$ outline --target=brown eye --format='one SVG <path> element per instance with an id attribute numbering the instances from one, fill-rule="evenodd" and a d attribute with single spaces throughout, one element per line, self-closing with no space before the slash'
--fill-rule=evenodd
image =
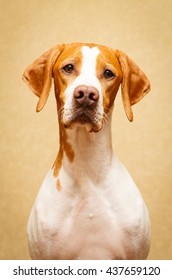
<path id="1" fill-rule="evenodd" d="M 69 74 L 73 72 L 74 70 L 74 66 L 71 64 L 67 64 L 69 65 L 66 65 L 62 68 L 65 72 Z"/>
<path id="2" fill-rule="evenodd" d="M 111 70 L 106 69 L 104 72 L 104 77 L 107 79 L 112 79 L 110 78 L 115 77 L 115 75 Z"/>

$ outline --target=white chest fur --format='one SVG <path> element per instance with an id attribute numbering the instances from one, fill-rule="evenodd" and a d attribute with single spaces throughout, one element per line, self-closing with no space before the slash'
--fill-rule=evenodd
<path id="1" fill-rule="evenodd" d="M 87 176 L 84 180 L 77 174 L 81 180 L 77 180 L 73 179 L 68 175 L 63 167 L 60 173 L 62 188 L 61 192 L 57 192 L 56 182 L 51 169 L 43 183 L 32 211 L 29 222 L 28 229 L 29 247 L 32 258 L 37 259 L 145 259 L 149 250 L 149 219 L 147 211 L 139 192 L 127 171 L 117 159 L 113 158 L 111 167 L 103 180 L 102 177 L 100 183 L 97 179 L 97 184 Z"/>

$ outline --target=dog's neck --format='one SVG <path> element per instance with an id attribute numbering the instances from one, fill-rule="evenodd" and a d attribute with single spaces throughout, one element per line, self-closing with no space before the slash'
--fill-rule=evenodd
<path id="1" fill-rule="evenodd" d="M 104 123 L 102 129 L 98 132 L 90 132 L 83 126 L 76 126 L 71 129 L 65 129 L 60 123 L 59 127 L 60 133 L 60 146 L 58 155 L 54 167 L 54 172 L 55 176 L 57 176 L 61 167 L 62 166 L 69 175 L 73 178 L 89 177 L 96 181 L 101 181 L 103 177 L 106 173 L 110 166 L 112 161 L 112 155 L 111 132 L 111 115 L 109 112 L 109 121 Z"/>

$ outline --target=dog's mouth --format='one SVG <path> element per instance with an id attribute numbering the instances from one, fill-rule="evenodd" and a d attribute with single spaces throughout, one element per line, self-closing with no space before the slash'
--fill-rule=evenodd
<path id="1" fill-rule="evenodd" d="M 65 129 L 66 128 L 71 128 L 75 126 L 84 126 L 91 132 L 97 132 L 102 129 L 103 123 L 102 118 L 100 113 L 92 111 L 85 109 L 81 108 L 83 109 L 78 109 L 73 112 L 71 112 L 73 113 L 67 116 L 69 117 L 64 117 L 64 121 L 63 119 Z"/>

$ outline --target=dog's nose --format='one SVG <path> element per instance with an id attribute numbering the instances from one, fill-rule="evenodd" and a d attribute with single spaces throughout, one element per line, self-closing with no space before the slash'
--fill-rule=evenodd
<path id="1" fill-rule="evenodd" d="M 90 107 L 88 106 L 96 105 L 99 99 L 99 94 L 98 90 L 94 87 L 90 86 L 83 85 L 76 87 L 76 88 L 74 92 L 74 98 L 77 104 L 81 106 Z"/>

